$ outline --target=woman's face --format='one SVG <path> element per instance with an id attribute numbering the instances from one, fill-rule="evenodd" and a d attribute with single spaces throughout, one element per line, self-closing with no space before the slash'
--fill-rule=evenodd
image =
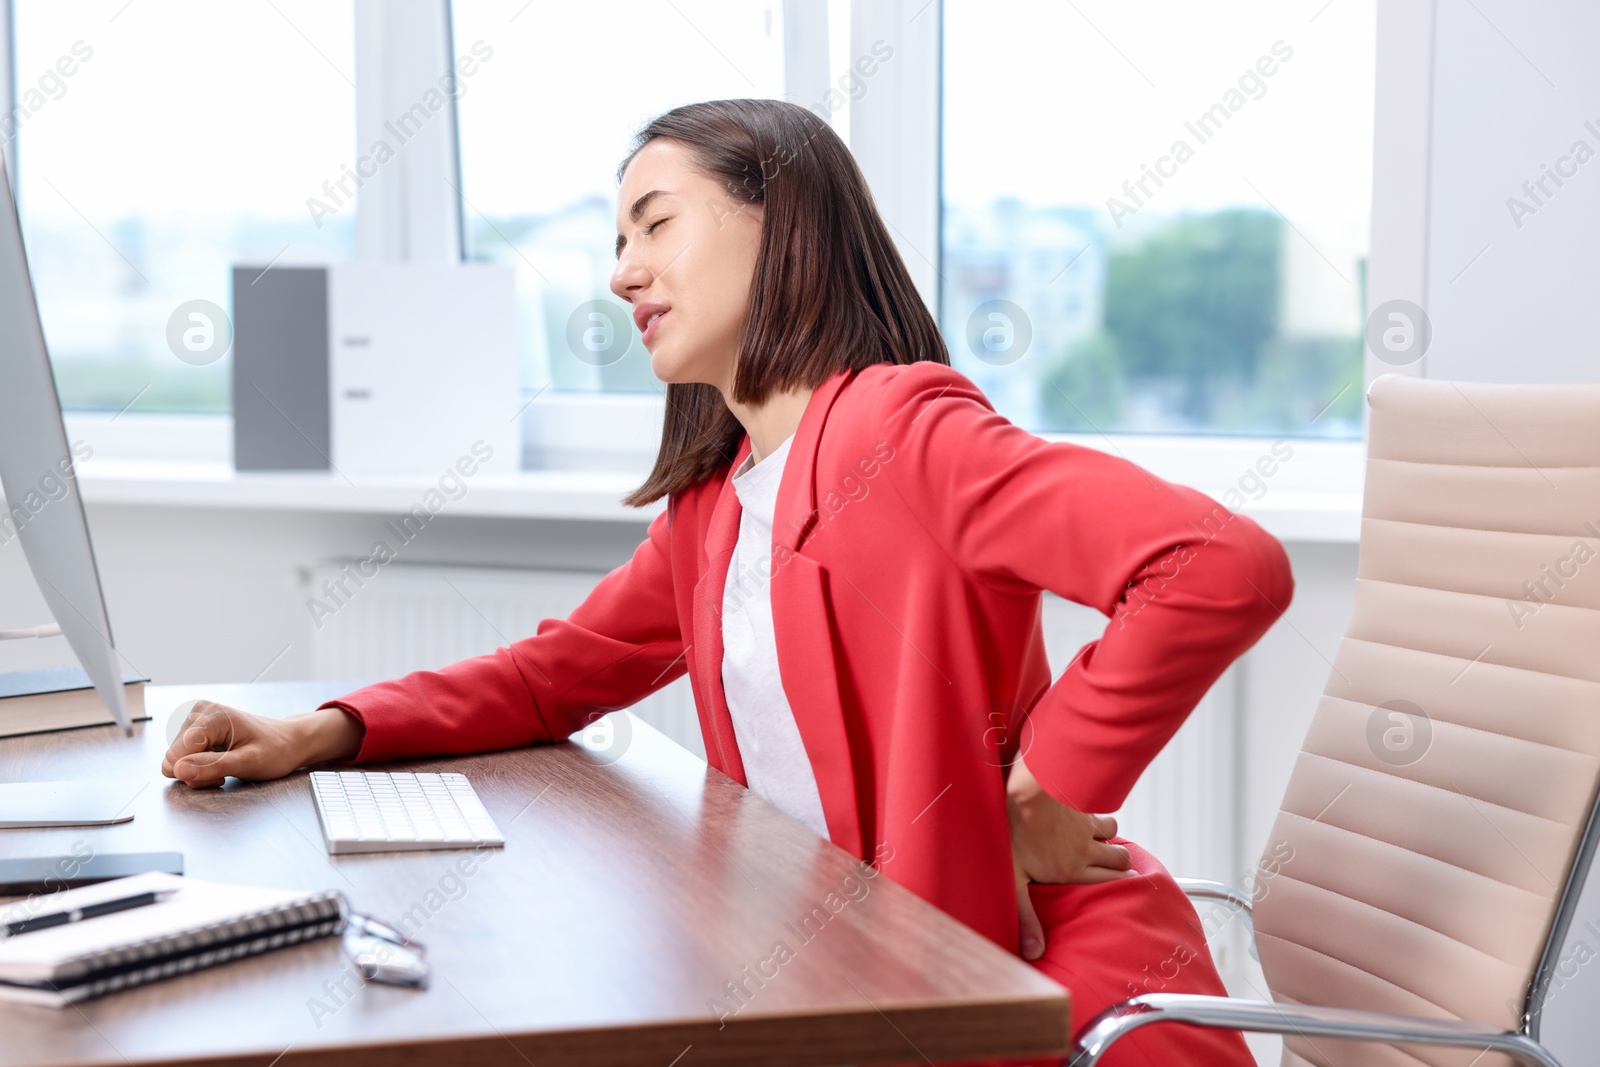
<path id="1" fill-rule="evenodd" d="M 620 186 L 617 215 L 618 259 L 610 289 L 631 305 L 656 377 L 667 383 L 707 383 L 726 391 L 732 387 L 733 373 L 759 249 L 761 206 L 731 199 L 718 182 L 693 167 L 691 150 L 680 143 L 658 138 L 641 149 L 628 164 Z"/>

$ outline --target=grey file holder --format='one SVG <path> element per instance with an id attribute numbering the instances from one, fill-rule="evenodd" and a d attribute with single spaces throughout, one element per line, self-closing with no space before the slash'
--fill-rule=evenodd
<path id="1" fill-rule="evenodd" d="M 239 471 L 302 470 L 330 470 L 331 462 L 330 362 L 329 357 L 329 271 L 324 267 L 234 267 L 232 281 L 234 332 L 233 384 L 234 464 Z"/>

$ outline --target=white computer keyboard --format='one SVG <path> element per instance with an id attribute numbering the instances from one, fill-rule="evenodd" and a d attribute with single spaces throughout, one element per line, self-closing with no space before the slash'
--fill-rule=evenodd
<path id="1" fill-rule="evenodd" d="M 311 771 L 310 780 L 327 849 L 330 854 L 470 848 L 484 845 L 502 847 L 505 839 L 464 775 L 457 773 L 429 773 Z"/>

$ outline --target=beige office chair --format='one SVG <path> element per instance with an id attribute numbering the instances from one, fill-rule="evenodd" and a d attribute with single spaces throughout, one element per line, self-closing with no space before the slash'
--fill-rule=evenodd
<path id="1" fill-rule="evenodd" d="M 1171 1022 L 1285 1035 L 1284 1065 L 1494 1067 L 1514 1062 L 1559 1067 L 1538 1042 L 1542 1009 L 1556 975 L 1570 980 L 1573 962 L 1559 957 L 1600 831 L 1600 385 L 1486 385 L 1387 376 L 1370 388 L 1369 453 L 1354 611 L 1287 789 L 1258 880 L 1253 920 L 1260 959 L 1273 1003 L 1155 993 L 1114 1006 L 1085 1029 L 1072 1064 L 1091 1067 L 1119 1037 L 1142 1026 Z M 1250 907 L 1250 898 L 1210 883 L 1192 883 L 1190 892 Z"/>

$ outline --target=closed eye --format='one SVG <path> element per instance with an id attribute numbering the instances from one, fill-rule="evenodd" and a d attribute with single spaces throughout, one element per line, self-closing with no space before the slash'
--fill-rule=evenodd
<path id="1" fill-rule="evenodd" d="M 646 236 L 650 235 L 655 229 L 669 221 L 670 217 L 664 217 L 653 222 L 642 228 L 641 233 Z"/>

